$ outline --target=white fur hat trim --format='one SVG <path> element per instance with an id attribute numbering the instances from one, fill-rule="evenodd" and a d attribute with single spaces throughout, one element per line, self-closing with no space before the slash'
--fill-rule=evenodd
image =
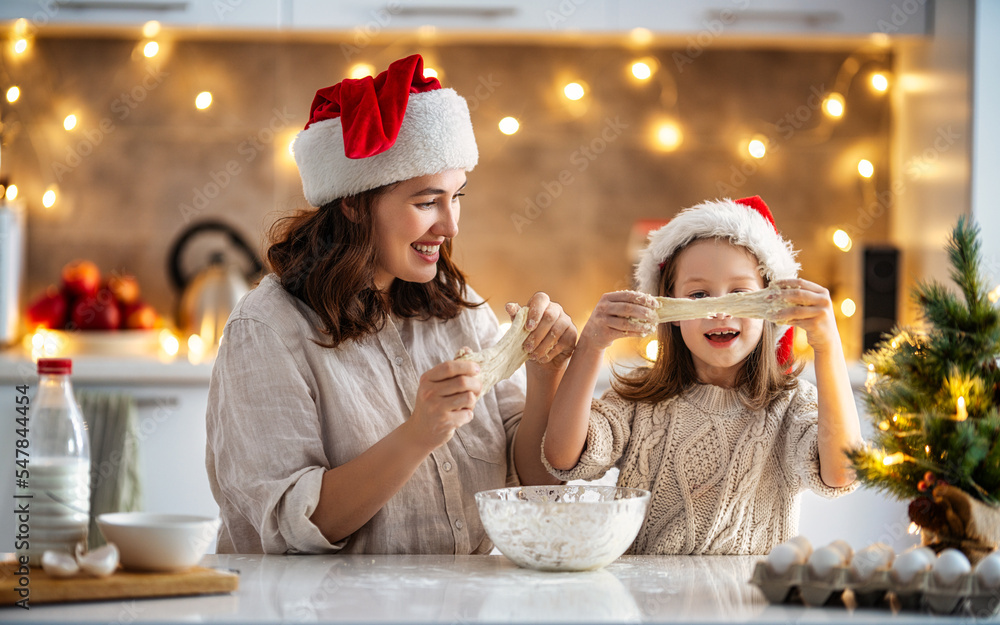
<path id="1" fill-rule="evenodd" d="M 409 95 L 405 114 L 395 143 L 386 151 L 366 158 L 352 159 L 345 155 L 343 131 L 340 117 L 311 124 L 308 129 L 299 132 L 293 144 L 293 153 L 301 176 L 305 198 L 312 206 L 320 207 L 336 199 L 355 195 L 364 191 L 396 182 L 453 169 L 473 170 L 478 161 L 478 153 L 467 102 L 452 89 L 443 88 Z"/>
<path id="2" fill-rule="evenodd" d="M 668 223 L 650 234 L 647 247 L 642 251 L 635 269 L 635 279 L 638 290 L 654 295 L 659 295 L 657 291 L 662 264 L 671 256 L 694 240 L 704 238 L 722 238 L 750 250 L 758 260 L 761 275 L 771 281 L 797 277 L 800 266 L 795 259 L 797 253 L 791 244 L 780 236 L 768 220 L 754 209 L 727 198 L 707 201 L 682 211 Z"/>

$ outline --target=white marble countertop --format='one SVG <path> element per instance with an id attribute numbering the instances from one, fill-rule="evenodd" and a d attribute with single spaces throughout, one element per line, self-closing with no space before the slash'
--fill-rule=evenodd
<path id="1" fill-rule="evenodd" d="M 916 623 L 970 620 L 886 609 L 853 610 L 843 606 L 811 608 L 800 605 L 769 605 L 759 590 L 748 582 L 757 557 L 625 556 L 601 570 L 577 573 L 548 573 L 517 568 L 504 556 L 280 556 L 208 555 L 202 564 L 240 572 L 240 591 L 225 595 L 32 606 L 30 610 L 0 607 L 0 621 L 43 623 L 298 623 L 445 623 L 453 625 L 478 623 L 741 622 L 767 623 L 820 622 L 857 622 Z"/>

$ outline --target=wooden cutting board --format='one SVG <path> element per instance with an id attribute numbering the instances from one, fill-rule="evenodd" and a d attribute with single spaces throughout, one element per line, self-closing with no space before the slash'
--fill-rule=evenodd
<path id="1" fill-rule="evenodd" d="M 196 567 L 187 571 L 172 573 L 142 573 L 120 570 L 106 578 L 94 578 L 83 574 L 67 579 L 50 578 L 41 568 L 32 568 L 28 577 L 29 605 L 64 602 L 176 596 L 227 593 L 237 590 L 239 578 L 238 573 L 200 567 Z M 13 561 L 0 562 L 0 606 L 13 605 L 24 598 L 17 591 L 21 576 L 15 574 L 17 569 Z"/>

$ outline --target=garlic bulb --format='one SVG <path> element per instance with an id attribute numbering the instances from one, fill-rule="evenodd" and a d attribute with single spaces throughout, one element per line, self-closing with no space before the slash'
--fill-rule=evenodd
<path id="1" fill-rule="evenodd" d="M 119 563 L 119 552 L 117 548 L 113 543 L 109 543 L 89 553 L 82 553 L 82 543 L 77 545 L 77 561 L 80 567 L 84 572 L 96 577 L 105 577 L 111 575 L 116 570 Z"/>
<path id="2" fill-rule="evenodd" d="M 59 551 L 46 550 L 42 556 L 41 562 L 43 570 L 51 577 L 56 578 L 65 578 L 74 576 L 78 573 L 79 567 L 76 560 L 69 554 Z"/>

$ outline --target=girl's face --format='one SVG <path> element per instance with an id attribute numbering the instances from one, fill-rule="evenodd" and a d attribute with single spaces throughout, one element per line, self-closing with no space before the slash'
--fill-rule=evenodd
<path id="1" fill-rule="evenodd" d="M 672 297 L 696 299 L 706 297 L 717 297 L 731 293 L 755 291 L 764 288 L 763 279 L 757 269 L 759 262 L 747 249 L 719 239 L 705 239 L 693 242 L 679 253 L 676 262 Z M 731 388 L 743 362 L 760 341 L 763 331 L 763 320 L 738 318 L 724 314 L 715 318 L 676 322 L 680 326 L 682 338 L 691 353 L 698 378 L 702 383 Z"/>
<path id="2" fill-rule="evenodd" d="M 373 212 L 374 229 L 377 251 L 375 286 L 382 291 L 387 291 L 394 279 L 420 283 L 427 283 L 436 276 L 440 245 L 457 235 L 460 210 L 459 198 L 466 183 L 466 173 L 462 170 L 449 170 L 442 173 L 418 177 L 398 183 L 377 200 Z"/>

